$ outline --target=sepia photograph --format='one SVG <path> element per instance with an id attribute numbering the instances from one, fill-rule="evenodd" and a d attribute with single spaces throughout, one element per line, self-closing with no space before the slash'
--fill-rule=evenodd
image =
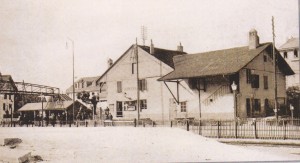
<path id="1" fill-rule="evenodd" d="M 300 162 L 300 97 L 299 0 L 173 0 L 85 0 L 0 0 L 0 163 L 99 163 L 180 162 Z"/>

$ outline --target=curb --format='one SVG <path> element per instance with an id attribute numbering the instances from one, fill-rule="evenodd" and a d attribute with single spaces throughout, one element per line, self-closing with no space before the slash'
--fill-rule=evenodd
<path id="1" fill-rule="evenodd" d="M 270 145 L 276 145 L 293 146 L 300 146 L 300 141 L 298 140 L 272 140 L 256 139 L 217 139 L 217 141 L 221 143 L 232 144 L 253 144 Z"/>

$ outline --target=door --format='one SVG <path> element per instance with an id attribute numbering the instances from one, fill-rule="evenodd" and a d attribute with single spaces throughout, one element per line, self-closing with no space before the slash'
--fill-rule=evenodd
<path id="1" fill-rule="evenodd" d="M 116 110 L 116 117 L 123 117 L 123 109 L 122 102 L 118 101 L 117 101 L 116 105 L 117 103 Z"/>

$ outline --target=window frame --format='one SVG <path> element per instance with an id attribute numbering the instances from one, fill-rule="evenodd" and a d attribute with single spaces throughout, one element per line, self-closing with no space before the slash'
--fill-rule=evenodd
<path id="1" fill-rule="evenodd" d="M 147 80 L 145 79 L 140 79 L 139 82 L 138 86 L 139 84 L 139 90 L 142 91 L 146 91 L 147 89 Z"/>
<path id="2" fill-rule="evenodd" d="M 122 93 L 122 81 L 117 81 L 117 93 Z"/>
<path id="3" fill-rule="evenodd" d="M 294 51 L 294 58 L 299 58 L 298 51 L 296 48 Z"/>
<path id="4" fill-rule="evenodd" d="M 147 109 L 147 100 L 145 99 L 141 100 L 140 101 L 140 109 L 143 110 L 143 109 Z"/>
<path id="5" fill-rule="evenodd" d="M 259 75 L 255 74 L 252 74 L 254 75 L 250 75 L 252 76 L 251 79 L 251 88 L 256 88 L 257 90 L 260 86 L 260 82 Z"/>
<path id="6" fill-rule="evenodd" d="M 263 76 L 264 85 L 264 89 L 268 89 L 269 88 L 268 85 L 269 85 L 268 82 L 268 76 Z"/>
<path id="7" fill-rule="evenodd" d="M 182 101 L 184 102 L 180 102 L 180 112 L 187 112 L 187 101 Z"/>

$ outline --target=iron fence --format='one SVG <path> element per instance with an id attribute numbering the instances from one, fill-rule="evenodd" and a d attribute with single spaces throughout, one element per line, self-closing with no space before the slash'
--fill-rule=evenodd
<path id="1" fill-rule="evenodd" d="M 171 126 L 182 128 L 196 133 L 203 136 L 207 137 L 216 138 L 231 138 L 254 139 L 300 139 L 300 119 L 282 119 L 278 120 L 274 119 L 247 119 L 243 120 L 224 120 L 220 121 L 212 120 L 204 120 L 198 121 L 200 120 L 178 121 L 172 121 Z"/>

